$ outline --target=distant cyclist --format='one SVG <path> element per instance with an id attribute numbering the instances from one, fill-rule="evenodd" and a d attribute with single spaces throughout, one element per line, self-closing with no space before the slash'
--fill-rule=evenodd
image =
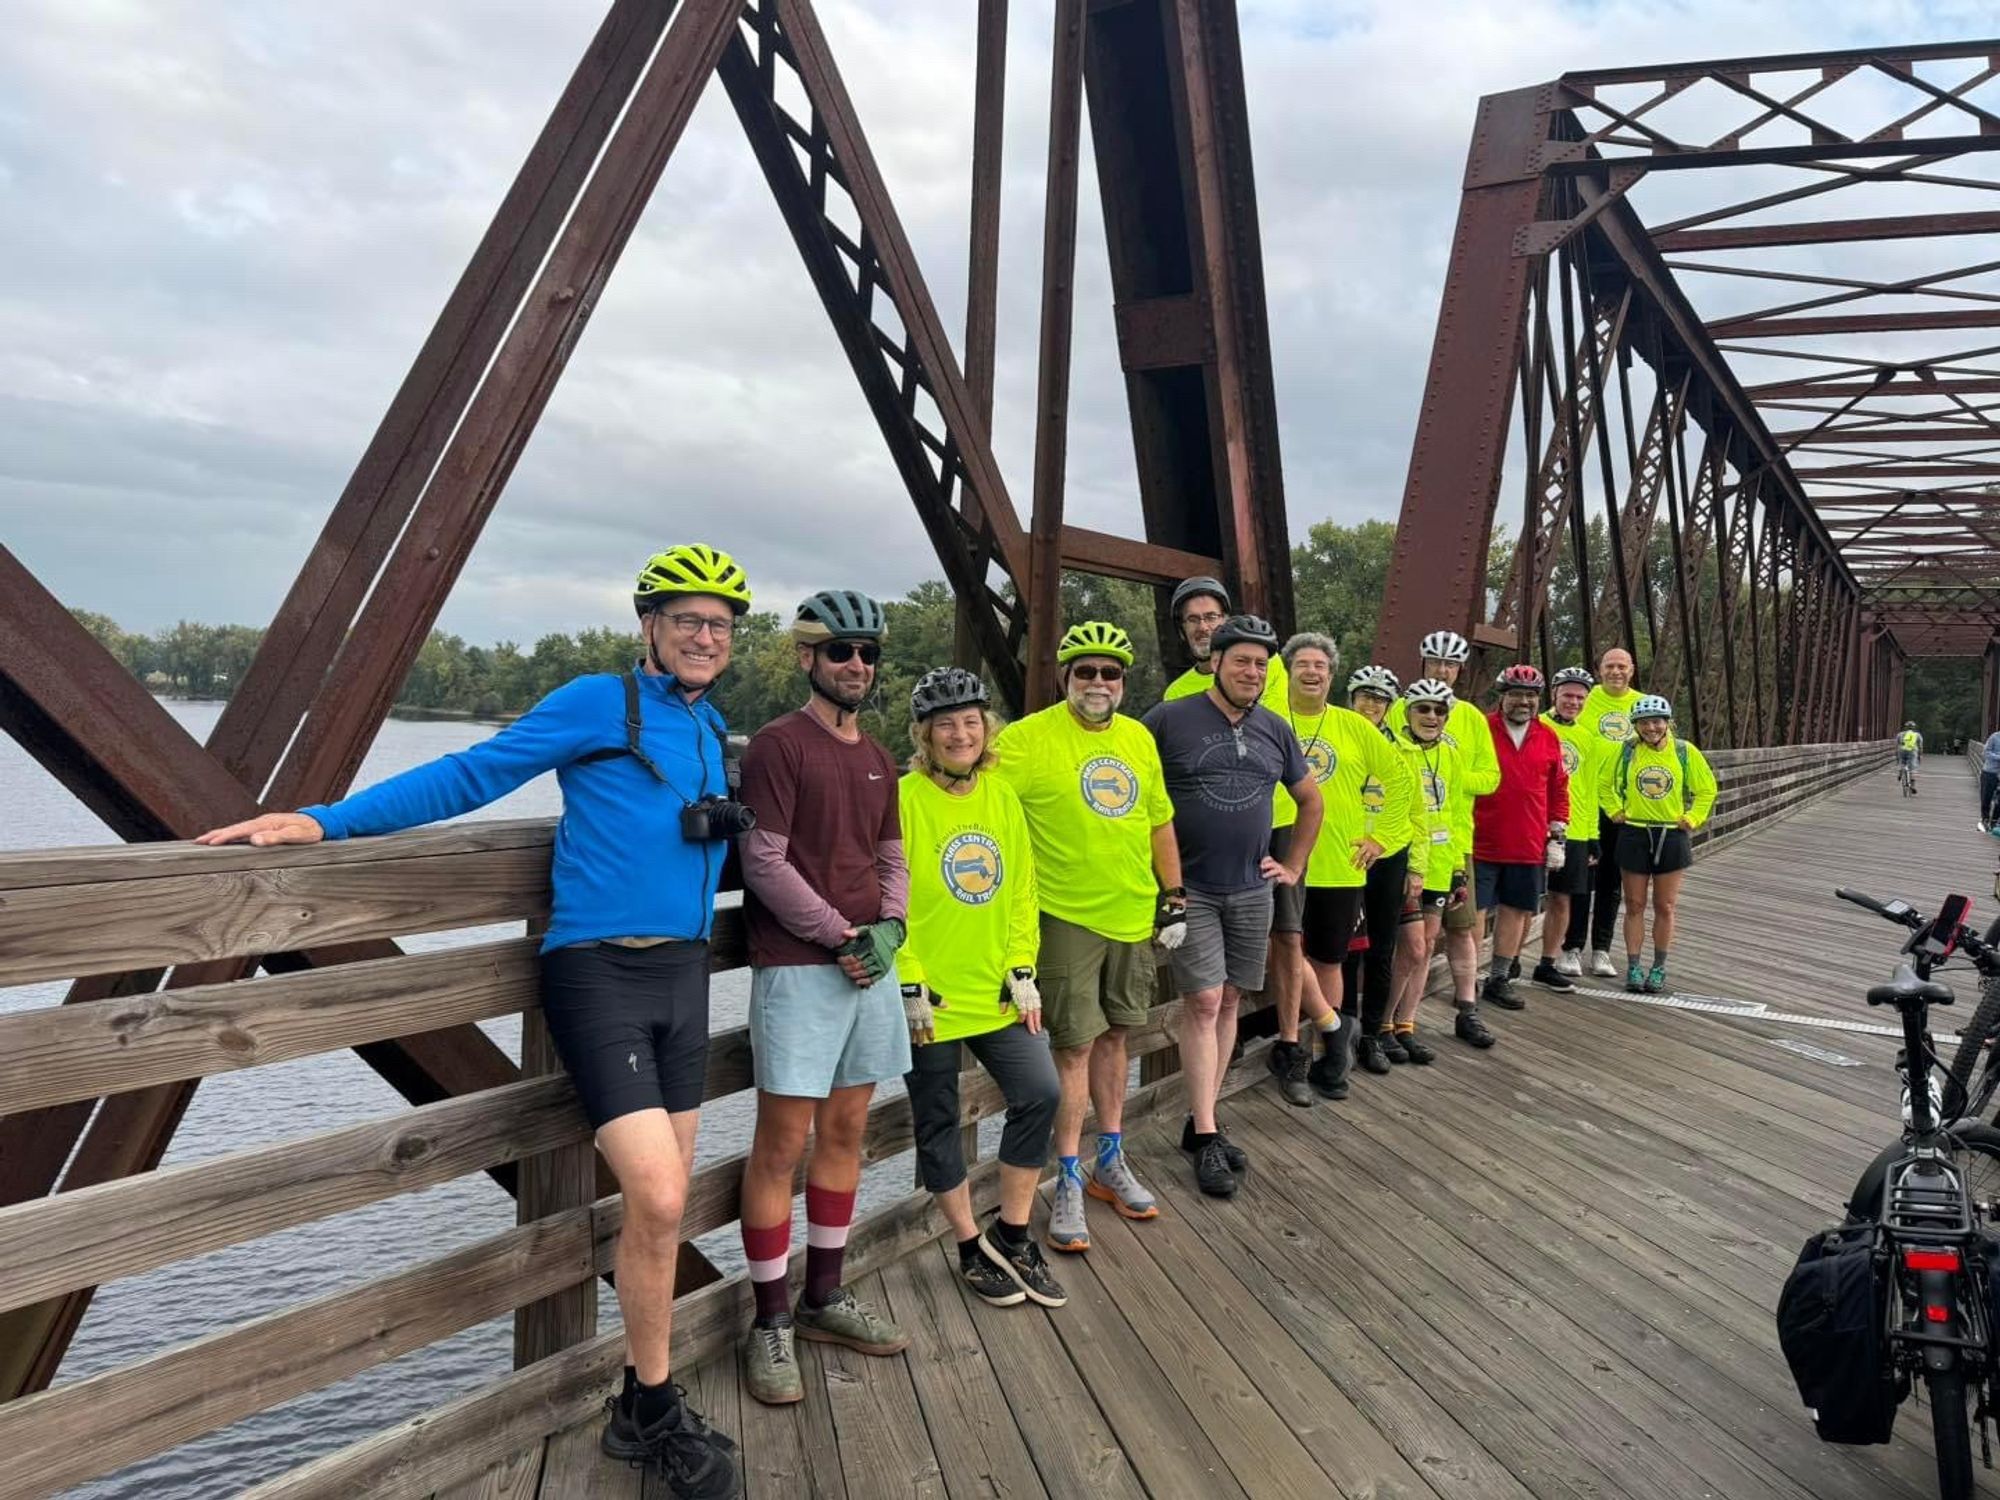
<path id="1" fill-rule="evenodd" d="M 1421 677 L 1453 687 L 1455 696 L 1444 732 L 1462 756 L 1460 783 L 1452 792 L 1462 803 L 1457 813 L 1469 821 L 1474 797 L 1491 792 L 1499 783 L 1499 768 L 1487 717 L 1459 686 L 1459 678 L 1470 658 L 1470 646 L 1463 636 L 1445 629 L 1429 633 L 1420 642 Z M 1481 918 L 1472 884 L 1472 849 L 1468 838 L 1457 880 L 1465 895 L 1448 906 L 1442 920 L 1445 950 L 1453 982 L 1455 1004 L 1459 1013 L 1459 1037 L 1475 1046 L 1491 1045 L 1490 1032 L 1483 1043 L 1467 1035 L 1466 1017 L 1478 1005 L 1478 953 Z M 1406 722 L 1406 706 L 1400 702 L 1391 709 L 1388 723 L 1396 731 Z"/>
<path id="2" fill-rule="evenodd" d="M 1693 862 L 1691 834 L 1707 820 L 1718 790 L 1714 774 L 1698 747 L 1672 734 L 1673 709 L 1665 697 L 1644 694 L 1633 708 L 1634 738 L 1606 755 L 1600 767 L 1600 800 L 1616 833 L 1616 861 L 1622 873 L 1627 960 L 1626 990 L 1659 994 L 1666 991 L 1668 955 L 1674 935 L 1676 903 L 1685 872 Z M 1654 956 L 1650 971 L 1641 964 L 1649 892 L 1654 922 Z"/>
<path id="3" fill-rule="evenodd" d="M 1907 782 L 1910 794 L 1915 796 L 1917 789 L 1917 776 L 1922 756 L 1923 738 L 1912 721 L 1906 721 L 1897 739 L 1897 747 L 1899 770 L 1907 773 Z"/>
<path id="4" fill-rule="evenodd" d="M 266 815 L 201 835 L 198 843 L 300 844 L 393 832 L 461 815 L 498 799 L 544 772 L 555 771 L 562 796 L 551 870 L 551 914 L 541 945 L 540 1000 L 545 1023 L 623 1195 L 624 1219 L 614 1262 L 629 1361 L 600 1444 L 614 1458 L 656 1465 L 679 1498 L 735 1495 L 734 1443 L 708 1428 L 669 1376 L 676 1263 L 709 1050 L 709 942 L 714 902 L 734 824 L 726 800 L 725 726 L 706 696 L 730 660 L 734 631 L 752 602 L 745 574 L 728 554 L 702 544 L 683 544 L 649 558 L 634 588 L 644 655 L 627 674 L 585 674 L 559 687 L 492 738 L 401 773 L 333 804 Z"/>
<path id="5" fill-rule="evenodd" d="M 1622 874 L 1610 853 L 1614 836 L 1608 820 L 1601 820 L 1594 834 L 1599 844 L 1599 857 L 1592 886 L 1586 897 L 1572 899 L 1568 930 L 1562 946 L 1578 955 L 1580 970 L 1583 949 L 1588 945 L 1590 973 L 1597 977 L 1613 977 L 1617 972 L 1610 952 L 1622 887 Z M 1615 646 L 1601 653 L 1597 683 L 1589 691 L 1578 721 L 1600 740 L 1607 756 L 1632 737 L 1632 713 L 1641 694 L 1634 684 L 1635 666 L 1630 652 Z M 1590 834 L 1589 828 L 1579 827 L 1579 834 Z"/>
<path id="6" fill-rule="evenodd" d="M 913 1050 L 908 1086 L 920 1179 L 933 1194 L 958 1246 L 962 1277 L 974 1293 L 993 1305 L 1063 1306 L 1067 1299 L 1028 1232 L 1036 1187 L 1045 1163 L 1061 1089 L 1045 1032 L 1036 969 L 1040 939 L 1035 860 L 1025 816 L 1013 788 L 989 772 L 991 735 L 998 728 L 983 681 L 970 671 L 949 666 L 926 673 L 911 691 L 913 768 L 899 783 L 901 827 L 911 874 L 909 936 L 896 961 Z M 999 1086 L 1008 1107 L 999 1147 L 1000 1202 L 996 1216 L 980 1231 L 974 1221 L 962 1145 L 959 1084 L 962 1050 L 969 1050 Z"/>
<path id="7" fill-rule="evenodd" d="M 1542 954 L 1531 979 L 1555 990 L 1564 986 L 1548 983 L 1550 977 L 1572 978 L 1582 974 L 1581 950 L 1565 946 L 1573 901 L 1588 907 L 1599 856 L 1598 769 L 1607 743 L 1579 718 L 1595 679 L 1583 666 L 1572 666 L 1559 669 L 1551 680 L 1550 708 L 1541 718 L 1561 742 L 1564 766 L 1570 781 L 1571 807 L 1565 865 L 1551 874 L 1543 912 Z"/>
<path id="8" fill-rule="evenodd" d="M 1409 1064 L 1431 1064 L 1436 1054 L 1415 1034 L 1420 1002 L 1428 984 L 1430 960 L 1439 940 L 1444 913 L 1455 900 L 1462 904 L 1470 897 L 1460 873 L 1472 841 L 1471 805 L 1452 793 L 1462 774 L 1462 752 L 1443 732 L 1455 696 L 1449 686 L 1435 679 L 1418 679 L 1403 692 L 1407 720 L 1397 739 L 1413 778 L 1411 870 L 1423 877 L 1403 911 L 1393 975 L 1391 1021 L 1394 1037 Z M 1493 1038 L 1474 1006 L 1459 1013 L 1458 1034 L 1476 1048 L 1492 1046 Z"/>

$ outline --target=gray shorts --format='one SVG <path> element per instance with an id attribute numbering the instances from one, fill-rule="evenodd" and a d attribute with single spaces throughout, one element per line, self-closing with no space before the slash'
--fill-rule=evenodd
<path id="1" fill-rule="evenodd" d="M 1291 886 L 1273 885 L 1273 909 L 1272 932 L 1297 934 L 1303 932 L 1306 895 L 1306 887 L 1303 880 Z M 1271 857 L 1283 862 L 1288 856 L 1295 824 L 1273 829 L 1270 846 Z"/>
<path id="2" fill-rule="evenodd" d="M 836 964 L 754 968 L 748 1019 L 755 1085 L 766 1093 L 823 1099 L 836 1089 L 883 1082 L 900 1077 L 912 1066 L 908 1032 L 895 968 L 866 990 L 857 987 Z"/>
<path id="3" fill-rule="evenodd" d="M 1228 984 L 1243 992 L 1260 991 L 1264 985 L 1273 911 L 1273 888 L 1267 883 L 1244 891 L 1217 893 L 1190 888 L 1188 894 L 1188 933 L 1183 945 L 1171 953 L 1171 966 L 1177 990 L 1184 996 Z"/>
<path id="4" fill-rule="evenodd" d="M 966 1173 L 959 1120 L 962 1049 L 971 1051 L 997 1083 L 1006 1102 L 1005 1124 L 997 1155 L 1005 1165 L 1040 1169 L 1046 1161 L 1061 1088 L 1047 1034 L 1030 1034 L 1022 1025 L 1014 1023 L 980 1035 L 915 1047 L 906 1081 L 912 1113 L 920 1182 L 931 1193 L 947 1192 L 965 1181 Z"/>

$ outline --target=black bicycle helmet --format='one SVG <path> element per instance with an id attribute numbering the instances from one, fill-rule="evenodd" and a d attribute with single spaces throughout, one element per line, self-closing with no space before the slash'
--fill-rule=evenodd
<path id="1" fill-rule="evenodd" d="M 912 716 L 918 723 L 941 711 L 968 706 L 984 706 L 990 701 L 987 688 L 979 676 L 964 668 L 950 666 L 930 670 L 915 683 L 911 695 Z"/>
<path id="2" fill-rule="evenodd" d="M 1206 576 L 1197 576 L 1186 579 L 1178 585 L 1171 596 L 1170 615 L 1176 622 L 1180 618 L 1184 604 L 1193 597 L 1208 595 L 1217 598 L 1225 612 L 1233 608 L 1231 597 L 1227 589 L 1215 578 Z"/>
<path id="3" fill-rule="evenodd" d="M 799 603 L 791 631 L 794 640 L 809 644 L 839 639 L 880 640 L 885 632 L 885 617 L 881 606 L 870 597 L 856 590 L 821 590 Z"/>
<path id="4" fill-rule="evenodd" d="M 1276 655 L 1280 648 L 1278 637 L 1270 624 L 1260 617 L 1252 615 L 1232 615 L 1217 628 L 1210 639 L 1211 658 L 1218 661 L 1230 647 L 1236 644 L 1251 644 L 1265 647 L 1268 655 Z"/>

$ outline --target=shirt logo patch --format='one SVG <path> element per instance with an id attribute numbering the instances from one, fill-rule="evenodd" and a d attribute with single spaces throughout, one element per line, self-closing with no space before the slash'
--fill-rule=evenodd
<path id="1" fill-rule="evenodd" d="M 1566 739 L 1562 739 L 1561 744 L 1562 758 L 1566 774 L 1573 777 L 1579 768 L 1581 761 L 1581 756 L 1577 749 Z"/>
<path id="2" fill-rule="evenodd" d="M 1360 789 L 1360 800 L 1365 811 L 1371 814 L 1379 814 L 1385 805 L 1386 791 L 1382 784 L 1370 775 L 1364 780 Z"/>
<path id="3" fill-rule="evenodd" d="M 1673 774 L 1667 767 L 1654 765 L 1640 769 L 1635 778 L 1635 785 L 1642 796 L 1654 801 L 1661 800 L 1674 790 L 1676 782 Z"/>
<path id="4" fill-rule="evenodd" d="M 1330 780 L 1338 768 L 1338 758 L 1335 749 L 1323 740 L 1315 738 L 1303 747 L 1303 755 L 1316 782 L 1323 784 Z"/>
<path id="5" fill-rule="evenodd" d="M 1446 808 L 1448 797 L 1448 788 L 1445 779 L 1433 770 L 1425 769 L 1422 776 L 1424 789 L 1428 807 L 1431 812 L 1440 812 Z"/>
<path id="6" fill-rule="evenodd" d="M 1624 713 L 1615 711 L 1607 711 L 1598 720 L 1598 732 L 1603 739 L 1622 743 L 1631 738 L 1632 730 L 1630 717 Z"/>
<path id="7" fill-rule="evenodd" d="M 1091 759 L 1081 767 L 1080 786 L 1084 802 L 1092 811 L 1109 818 L 1122 818 L 1135 807 L 1139 798 L 1139 782 L 1136 773 L 1123 761 L 1109 755 Z"/>
<path id="8" fill-rule="evenodd" d="M 959 902 L 974 906 L 986 904 L 1000 891 L 1004 877 L 1000 852 L 994 840 L 983 832 L 969 831 L 955 836 L 945 844 L 941 858 L 941 873 L 947 889 Z"/>

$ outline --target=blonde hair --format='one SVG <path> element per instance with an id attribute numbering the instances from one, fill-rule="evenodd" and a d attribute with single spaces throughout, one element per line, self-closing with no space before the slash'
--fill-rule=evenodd
<path id="1" fill-rule="evenodd" d="M 928 774 L 935 768 L 930 751 L 930 724 L 937 715 L 933 714 L 930 718 L 911 721 L 910 737 L 913 749 L 908 768 L 919 773 Z M 1005 723 L 991 708 L 981 708 L 986 733 L 985 744 L 980 759 L 974 768 L 978 771 L 990 770 L 996 762 L 994 743 Z M 946 708 L 938 712 L 951 712 Z"/>

